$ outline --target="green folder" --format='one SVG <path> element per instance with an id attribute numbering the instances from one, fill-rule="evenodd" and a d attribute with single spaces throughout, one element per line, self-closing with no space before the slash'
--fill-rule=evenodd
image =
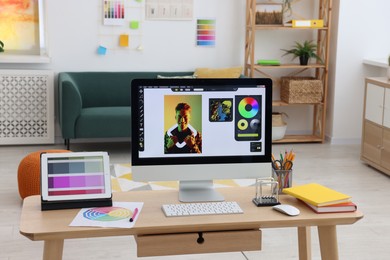
<path id="1" fill-rule="evenodd" d="M 274 66 L 278 66 L 280 65 L 280 61 L 278 60 L 273 60 L 275 59 L 269 60 L 261 59 L 257 61 L 257 64 L 260 65 Z"/>

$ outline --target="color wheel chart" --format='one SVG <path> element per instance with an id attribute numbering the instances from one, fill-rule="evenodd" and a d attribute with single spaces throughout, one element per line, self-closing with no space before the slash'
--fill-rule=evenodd
<path id="1" fill-rule="evenodd" d="M 216 20 L 214 19 L 198 19 L 197 22 L 197 46 L 210 46 L 214 47 L 216 44 Z"/>
<path id="2" fill-rule="evenodd" d="M 98 221 L 115 221 L 125 219 L 130 219 L 133 213 L 128 209 L 120 207 L 101 207 L 99 208 L 93 208 L 89 209 L 83 213 L 83 217 L 89 220 Z"/>
<path id="3" fill-rule="evenodd" d="M 109 207 L 104 207 L 84 208 L 79 211 L 69 226 L 81 226 L 100 227 L 123 228 L 132 228 L 135 224 L 138 218 L 140 217 L 143 206 L 143 202 L 113 202 L 113 206 Z M 134 218 L 134 222 L 129 222 L 130 218 Z M 134 216 L 135 209 L 138 209 L 138 212 Z"/>

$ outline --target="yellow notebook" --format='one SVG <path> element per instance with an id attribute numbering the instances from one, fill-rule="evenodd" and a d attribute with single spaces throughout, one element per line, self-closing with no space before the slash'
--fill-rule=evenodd
<path id="1" fill-rule="evenodd" d="M 326 187 L 316 183 L 310 183 L 312 184 L 307 184 L 283 189 L 283 193 L 288 194 L 304 201 L 313 205 L 318 206 L 323 206 L 341 203 L 348 202 L 351 200 L 351 196 L 347 195 Z"/>

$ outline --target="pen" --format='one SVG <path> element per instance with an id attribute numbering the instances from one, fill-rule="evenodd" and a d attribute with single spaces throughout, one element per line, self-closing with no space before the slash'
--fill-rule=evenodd
<path id="1" fill-rule="evenodd" d="M 129 221 L 132 222 L 133 222 L 136 217 L 138 213 L 138 208 L 135 208 L 135 209 L 132 216 Z"/>

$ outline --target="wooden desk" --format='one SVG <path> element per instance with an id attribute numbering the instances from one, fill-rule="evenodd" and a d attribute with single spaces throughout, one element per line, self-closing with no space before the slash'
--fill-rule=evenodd
<path id="1" fill-rule="evenodd" d="M 137 242 L 137 256 L 159 255 L 193 253 L 218 252 L 257 250 L 261 250 L 261 234 L 259 229 L 270 228 L 297 227 L 298 232 L 299 255 L 301 260 L 311 259 L 310 232 L 310 227 L 315 225 L 318 229 L 322 260 L 338 260 L 336 225 L 345 225 L 354 223 L 363 217 L 362 212 L 323 214 L 316 214 L 294 198 L 283 194 L 280 199 L 282 203 L 290 204 L 299 208 L 301 212 L 300 216 L 290 217 L 275 211 L 270 207 L 256 207 L 251 201 L 255 194 L 254 187 L 240 187 L 219 189 L 227 201 L 237 201 L 243 210 L 245 214 L 196 216 L 192 217 L 176 217 L 166 218 L 161 209 L 161 204 L 178 203 L 178 192 L 174 190 L 164 191 L 142 191 L 118 192 L 113 194 L 114 201 L 144 201 L 144 206 L 134 228 L 130 229 L 112 228 L 72 227 L 68 226 L 80 209 L 45 211 L 40 211 L 40 196 L 27 197 L 24 201 L 21 216 L 20 233 L 34 241 L 44 240 L 44 252 L 43 259 L 62 259 L 63 245 L 65 239 L 134 235 Z M 195 241 L 199 238 L 199 233 L 203 235 L 204 243 L 200 244 Z"/>

